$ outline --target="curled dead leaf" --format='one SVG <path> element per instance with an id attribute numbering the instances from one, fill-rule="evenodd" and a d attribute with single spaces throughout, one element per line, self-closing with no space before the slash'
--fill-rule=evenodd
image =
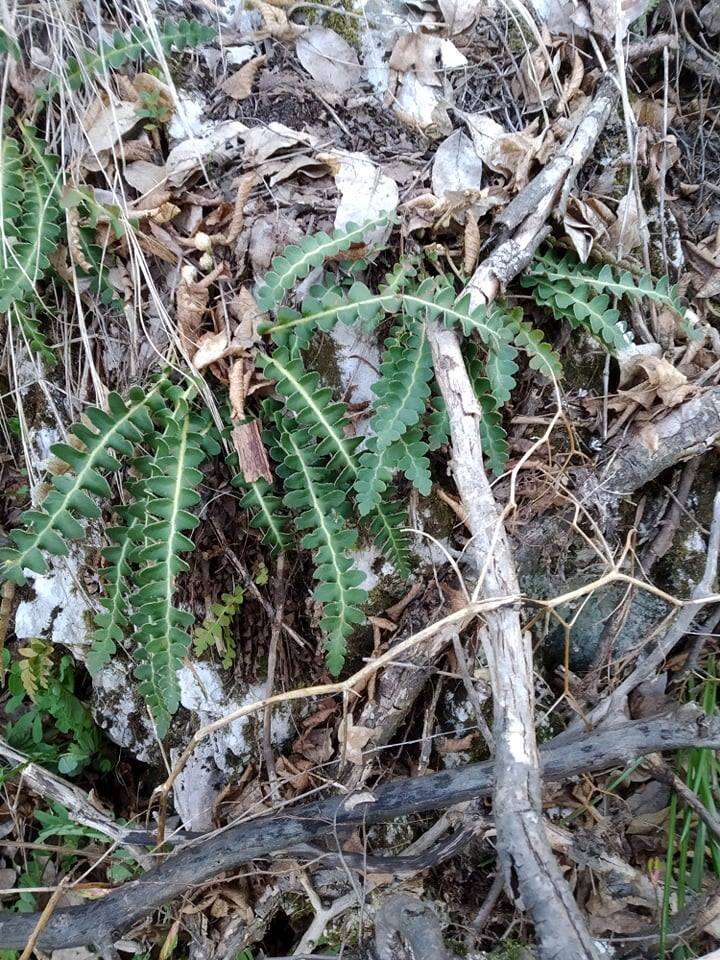
<path id="1" fill-rule="evenodd" d="M 252 59 L 228 77 L 219 87 L 234 100 L 241 101 L 249 97 L 252 91 L 252 87 L 258 72 L 267 63 L 267 57 L 263 55 Z"/>

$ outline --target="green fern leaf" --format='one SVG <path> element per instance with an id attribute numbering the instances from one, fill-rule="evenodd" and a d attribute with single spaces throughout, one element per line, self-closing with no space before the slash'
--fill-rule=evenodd
<path id="1" fill-rule="evenodd" d="M 96 51 L 85 50 L 80 59 L 71 58 L 66 65 L 64 80 L 72 90 L 79 90 L 87 77 L 102 76 L 108 68 L 118 69 L 127 63 L 137 61 L 144 55 L 155 57 L 155 48 L 152 36 L 141 27 L 134 27 L 128 37 L 119 31 L 115 31 L 111 41 L 100 45 Z M 164 23 L 158 30 L 159 41 L 164 52 L 168 53 L 173 49 L 180 51 L 197 47 L 201 43 L 212 41 L 218 35 L 215 28 L 206 26 L 194 20 L 182 19 Z M 53 93 L 59 91 L 59 81 L 53 78 L 48 85 L 48 92 Z"/>
<path id="2" fill-rule="evenodd" d="M 289 540 L 286 528 L 287 516 L 282 509 L 282 502 L 265 479 L 261 478 L 248 484 L 240 474 L 236 474 L 231 481 L 233 485 L 244 491 L 244 495 L 240 500 L 240 506 L 251 513 L 250 525 L 254 528 L 262 530 L 264 535 L 262 542 L 269 546 L 274 554 L 280 552 L 288 548 Z"/>
<path id="3" fill-rule="evenodd" d="M 158 442 L 151 475 L 142 484 L 148 496 L 144 509 L 149 520 L 142 530 L 144 541 L 132 552 L 131 560 L 139 568 L 134 576 L 137 591 L 130 600 L 135 611 L 131 618 L 136 630 L 138 664 L 135 671 L 141 693 L 149 705 L 161 738 L 167 733 L 169 718 L 178 709 L 180 693 L 177 672 L 192 640 L 187 631 L 194 619 L 192 615 L 175 607 L 173 603 L 176 576 L 190 568 L 181 555 L 195 547 L 187 535 L 200 521 L 189 511 L 201 501 L 196 489 L 203 478 L 198 468 L 206 458 L 201 429 L 186 411 L 186 404 L 180 402 L 177 416 L 167 423 L 163 436 Z"/>
<path id="4" fill-rule="evenodd" d="M 552 284 L 564 281 L 606 294 L 638 301 L 646 298 L 685 317 L 686 311 L 681 302 L 678 285 L 671 286 L 667 277 L 656 280 L 648 274 L 641 274 L 636 278 L 628 271 L 622 271 L 619 277 L 610 265 L 593 267 L 582 263 L 569 254 L 558 260 L 552 251 L 547 251 L 544 255 L 537 257 L 529 276 L 541 274 Z"/>
<path id="5" fill-rule="evenodd" d="M 3 134 L 0 128 L 0 222 L 2 226 L 2 260 L 1 267 L 7 268 L 11 251 L 8 247 L 8 242 L 17 237 L 21 217 L 23 194 L 23 176 L 21 154 L 18 144 L 14 139 Z"/>
<path id="6" fill-rule="evenodd" d="M 431 409 L 425 419 L 428 447 L 429 451 L 437 451 L 449 442 L 450 434 L 449 421 L 444 401 L 441 395 L 437 394 L 431 397 L 430 405 Z"/>
<path id="7" fill-rule="evenodd" d="M 379 379 L 373 388 L 377 398 L 374 404 L 374 413 L 369 423 L 372 433 L 360 458 L 360 466 L 355 479 L 357 506 L 361 515 L 365 516 L 378 507 L 398 467 L 397 448 L 391 449 L 409 428 L 417 424 L 425 409 L 430 393 L 429 382 L 432 375 L 432 360 L 429 349 L 425 325 L 417 321 L 411 328 L 397 328 L 386 341 Z M 413 473 L 412 450 L 408 448 L 404 452 L 407 458 L 406 466 L 408 473 Z M 416 464 L 414 472 L 419 477 L 422 472 L 421 464 Z"/>
<path id="8" fill-rule="evenodd" d="M 326 638 L 327 664 L 331 674 L 338 676 L 344 664 L 347 638 L 356 625 L 365 621 L 360 607 L 367 601 L 367 594 L 360 586 L 364 579 L 362 572 L 354 569 L 349 555 L 357 540 L 357 532 L 347 527 L 344 518 L 347 508 L 346 494 L 333 483 L 326 480 L 327 472 L 326 458 L 312 436 L 304 429 L 288 429 L 282 416 L 276 418 L 278 444 L 271 452 L 279 462 L 278 471 L 286 491 L 283 503 L 290 509 L 301 513 L 294 519 L 298 531 L 308 530 L 301 539 L 302 546 L 315 552 L 315 578 L 318 582 L 313 595 L 323 605 L 324 613 L 320 624 Z"/>
<path id="9" fill-rule="evenodd" d="M 429 445 L 425 442 L 420 428 L 412 428 L 404 433 L 391 447 L 391 455 L 394 459 L 397 469 L 401 471 L 409 482 L 415 487 L 422 496 L 428 496 L 432 488 L 432 480 L 430 470 L 430 462 L 426 455 Z"/>
<path id="10" fill-rule="evenodd" d="M 502 415 L 494 397 L 490 383 L 485 374 L 483 363 L 476 345 L 468 342 L 464 348 L 467 370 L 482 413 L 479 423 L 479 430 L 483 455 L 488 468 L 495 476 L 499 476 L 504 472 L 509 454 L 507 435 L 502 425 Z"/>
<path id="11" fill-rule="evenodd" d="M 382 501 L 369 515 L 369 525 L 370 531 L 378 547 L 386 558 L 391 562 L 398 576 L 404 579 L 409 578 L 411 572 L 410 563 L 410 553 L 408 536 L 405 530 L 408 522 L 406 508 L 400 503 L 396 501 Z"/>
<path id="12" fill-rule="evenodd" d="M 515 383 L 517 347 L 512 343 L 515 333 L 514 322 L 509 322 L 505 312 L 495 304 L 488 309 L 482 306 L 471 308 L 469 294 L 456 298 L 454 289 L 447 283 L 439 283 L 435 278 L 427 278 L 414 294 L 403 294 L 403 301 L 411 314 L 424 313 L 430 320 L 442 316 L 446 325 L 450 326 L 459 323 L 466 337 L 475 331 L 488 350 L 487 376 L 498 405 L 503 405 L 509 400 Z"/>
<path id="13" fill-rule="evenodd" d="M 351 223 L 342 229 L 336 229 L 331 236 L 324 232 L 304 237 L 298 244 L 288 245 L 281 254 L 273 259 L 270 272 L 266 275 L 262 284 L 256 292 L 256 300 L 261 309 L 266 310 L 274 308 L 297 282 L 308 275 L 312 269 L 321 266 L 326 259 L 350 248 L 353 243 L 361 242 L 366 233 L 388 222 L 388 216 L 384 215 L 376 219 L 361 225 Z"/>
<path id="14" fill-rule="evenodd" d="M 355 281 L 347 292 L 336 286 L 328 287 L 318 284 L 311 288 L 309 296 L 304 299 L 300 311 L 285 306 L 278 308 L 276 322 L 264 324 L 259 332 L 269 334 L 276 344 L 288 346 L 292 343 L 299 349 L 303 348 L 316 330 L 329 331 L 338 321 L 349 325 L 360 319 L 368 328 L 372 328 L 382 319 L 383 315 L 396 313 L 400 304 L 398 293 L 416 272 L 413 262 L 397 265 L 393 272 L 387 275 L 379 293 L 373 294 L 363 283 Z"/>
<path id="15" fill-rule="evenodd" d="M 512 311 L 520 315 L 515 318 L 515 344 L 528 355 L 530 368 L 539 371 L 549 380 L 558 379 L 562 376 L 562 366 L 559 356 L 545 340 L 541 330 L 522 320 L 522 311 Z"/>
<path id="16" fill-rule="evenodd" d="M 353 453 L 359 441 L 345 436 L 345 430 L 349 427 L 344 404 L 333 401 L 331 389 L 323 385 L 318 373 L 306 371 L 301 358 L 293 355 L 285 348 L 277 348 L 272 356 L 258 355 L 257 361 L 265 376 L 276 381 L 276 389 L 283 398 L 288 409 L 296 415 L 300 424 L 308 429 L 312 435 L 320 440 L 320 454 L 332 457 L 340 469 L 348 468 L 353 473 L 356 468 Z"/>
<path id="17" fill-rule="evenodd" d="M 41 508 L 27 511 L 21 516 L 26 529 L 16 529 L 9 534 L 16 547 L 0 550 L 0 560 L 4 561 L 0 576 L 21 585 L 25 583 L 25 567 L 40 575 L 48 569 L 42 552 L 63 556 L 69 552 L 65 540 L 81 539 L 85 532 L 77 517 L 88 519 L 99 517 L 100 511 L 91 497 L 110 498 L 111 490 L 101 472 L 113 472 L 120 468 L 120 463 L 110 451 L 125 457 L 131 456 L 136 445 L 153 432 L 154 428 L 150 413 L 157 413 L 163 406 L 158 385 L 146 394 L 138 388 L 131 389 L 127 403 L 114 393 L 108 397 L 108 412 L 91 406 L 84 414 L 91 426 L 78 422 L 70 429 L 84 449 L 62 443 L 53 445 L 51 452 L 70 468 L 69 472 L 53 477 L 51 490 Z"/>
<path id="18" fill-rule="evenodd" d="M 239 586 L 233 592 L 223 594 L 220 601 L 212 604 L 203 624 L 195 629 L 193 640 L 193 648 L 196 655 L 201 656 L 213 647 L 220 655 L 223 668 L 228 670 L 234 661 L 236 653 L 235 648 L 235 641 L 230 628 L 232 622 L 237 615 L 244 599 L 243 587 Z"/>
<path id="19" fill-rule="evenodd" d="M 133 535 L 137 533 L 141 522 L 133 517 L 127 525 L 108 529 L 107 534 L 112 544 L 104 548 L 102 554 L 108 564 L 101 573 L 105 586 L 105 595 L 100 600 L 103 609 L 95 614 L 94 619 L 95 628 L 91 639 L 91 646 L 86 659 L 86 666 L 91 676 L 96 676 L 111 660 L 115 654 L 118 645 L 122 643 L 129 622 L 127 598 L 129 594 L 132 571 L 130 560 L 134 542 Z"/>
<path id="20" fill-rule="evenodd" d="M 60 211 L 54 196 L 53 186 L 35 167 L 24 178 L 24 200 L 22 214 L 12 249 L 7 251 L 7 265 L 0 270 L 0 313 L 6 313 L 12 305 L 24 299 L 33 292 L 36 285 L 49 267 L 48 255 L 56 248 L 60 234 L 59 219 Z"/>

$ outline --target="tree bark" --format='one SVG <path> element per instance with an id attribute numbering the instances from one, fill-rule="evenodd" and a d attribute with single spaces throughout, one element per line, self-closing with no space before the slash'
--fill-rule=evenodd
<path id="1" fill-rule="evenodd" d="M 338 829 L 387 821 L 394 817 L 444 808 L 492 793 L 494 782 L 494 763 L 490 761 L 419 777 L 391 781 L 365 792 L 302 805 L 224 829 L 178 850 L 138 880 L 124 884 L 100 900 L 77 907 L 61 908 L 54 913 L 38 938 L 37 947 L 45 951 L 87 945 L 105 947 L 161 905 L 251 861 L 326 837 L 335 837 Z M 552 740 L 540 753 L 543 777 L 550 781 L 611 768 L 653 752 L 694 747 L 720 749 L 720 716 L 707 717 L 696 705 L 688 705 L 673 715 L 626 723 L 598 731 L 557 747 Z M 40 915 L 0 912 L 0 948 L 22 949 L 35 928 Z M 126 839 L 141 844 L 148 837 L 141 830 Z"/>
<path id="2" fill-rule="evenodd" d="M 490 673 L 493 696 L 496 781 L 493 806 L 499 858 L 509 890 L 516 887 L 535 924 L 540 956 L 545 960 L 595 960 L 598 955 L 584 919 L 552 853 L 542 820 L 539 764 L 534 725 L 534 681 L 530 635 L 522 633 L 518 608 L 507 607 L 487 613 L 481 635 Z M 455 332 L 428 321 L 428 336 L 433 356 L 436 379 L 447 408 L 451 435 L 453 476 L 464 507 L 471 536 L 468 552 L 474 559 L 483 599 L 518 593 L 519 589 L 513 558 L 497 506 L 484 469 L 479 427 L 480 412 Z"/>

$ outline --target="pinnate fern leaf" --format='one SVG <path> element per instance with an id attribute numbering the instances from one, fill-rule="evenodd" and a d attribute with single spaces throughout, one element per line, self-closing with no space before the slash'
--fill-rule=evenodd
<path id="1" fill-rule="evenodd" d="M 118 69 L 128 63 L 137 61 L 144 55 L 154 57 L 156 52 L 152 36 L 141 27 L 135 26 L 128 35 L 116 30 L 110 41 L 99 46 L 96 51 L 86 50 L 79 59 L 72 58 L 67 62 L 64 80 L 72 90 L 79 90 L 87 76 L 102 76 L 108 68 Z M 212 41 L 217 35 L 216 29 L 188 19 L 180 19 L 176 21 L 168 21 L 158 28 L 158 36 L 163 52 L 168 53 L 173 49 L 180 51 L 197 47 L 201 43 Z M 55 93 L 59 88 L 59 81 L 52 79 L 48 86 L 49 93 Z"/>
<path id="2" fill-rule="evenodd" d="M 507 435 L 502 425 L 502 415 L 493 393 L 490 382 L 485 375 L 485 369 L 477 347 L 474 343 L 467 343 L 464 349 L 467 370 L 482 413 L 479 423 L 479 430 L 483 454 L 487 467 L 497 477 L 504 472 L 509 454 Z"/>
<path id="3" fill-rule="evenodd" d="M 289 536 L 287 530 L 287 515 L 283 508 L 281 499 L 275 494 L 270 484 L 263 477 L 249 484 L 238 472 L 230 482 L 244 492 L 239 504 L 243 509 L 248 510 L 251 516 L 250 526 L 263 531 L 262 541 L 275 553 L 285 550 L 289 544 Z"/>
<path id="4" fill-rule="evenodd" d="M 355 281 L 347 291 L 338 286 L 314 285 L 298 311 L 284 305 L 277 310 L 275 322 L 262 325 L 260 332 L 269 334 L 275 343 L 287 346 L 294 344 L 296 348 L 305 347 L 315 330 L 326 331 L 331 330 L 338 321 L 350 325 L 359 320 L 368 328 L 374 328 L 385 314 L 396 314 L 401 303 L 400 292 L 416 272 L 413 262 L 397 264 L 393 272 L 387 275 L 377 294 L 372 293 L 365 284 Z"/>
<path id="5" fill-rule="evenodd" d="M 367 599 L 367 594 L 360 586 L 364 579 L 363 572 L 354 569 L 350 553 L 357 540 L 357 532 L 346 525 L 347 500 L 345 492 L 327 479 L 326 458 L 312 434 L 298 427 L 288 428 L 283 418 L 278 415 L 276 422 L 278 443 L 271 452 L 279 464 L 277 469 L 286 491 L 284 505 L 296 512 L 295 525 L 299 531 L 305 531 L 300 544 L 314 552 L 315 564 L 314 578 L 319 582 L 312 595 L 324 606 L 320 625 L 325 635 L 328 668 L 335 677 L 341 672 L 345 659 L 347 639 L 357 624 L 365 621 L 361 608 Z"/>
<path id="6" fill-rule="evenodd" d="M 95 677 L 111 660 L 115 654 L 118 645 L 122 643 L 129 620 L 128 598 L 130 591 L 132 568 L 130 560 L 134 544 L 134 534 L 139 533 L 140 519 L 130 518 L 127 525 L 108 529 L 107 534 L 112 544 L 103 549 L 102 554 L 107 563 L 101 574 L 105 587 L 105 595 L 99 600 L 103 609 L 94 615 L 94 629 L 91 640 L 91 646 L 86 659 L 86 665 L 90 674 Z"/>
<path id="7" fill-rule="evenodd" d="M 283 398 L 287 407 L 297 418 L 299 423 L 320 441 L 319 454 L 332 457 L 340 469 L 349 469 L 352 473 L 356 469 L 354 451 L 359 441 L 355 438 L 349 438 L 344 434 L 349 425 L 344 404 L 334 401 L 331 389 L 323 384 L 317 372 L 307 372 L 300 356 L 289 352 L 286 348 L 279 348 L 270 356 L 259 354 L 258 362 L 265 376 L 276 381 L 276 389 Z"/>
<path id="8" fill-rule="evenodd" d="M 341 229 L 335 229 L 331 235 L 322 232 L 304 237 L 296 244 L 289 244 L 281 254 L 273 259 L 270 270 L 256 293 L 256 300 L 261 309 L 268 310 L 279 304 L 287 292 L 301 279 L 307 276 L 313 268 L 319 267 L 326 259 L 349 249 L 355 243 L 360 243 L 368 232 L 387 222 L 388 217 L 385 215 L 361 225 L 351 223 Z"/>
<path id="9" fill-rule="evenodd" d="M 235 658 L 235 640 L 229 628 L 237 615 L 244 599 L 244 591 L 240 585 L 232 592 L 224 593 L 219 601 L 212 604 L 203 624 L 195 629 L 193 640 L 193 648 L 196 655 L 201 657 L 209 648 L 214 648 L 221 654 L 221 662 L 224 669 L 230 669 Z"/>
<path id="10" fill-rule="evenodd" d="M 131 456 L 137 444 L 155 431 L 151 414 L 165 407 L 156 387 L 147 393 L 138 388 L 130 389 L 127 402 L 114 392 L 108 398 L 108 411 L 91 406 L 85 413 L 86 422 L 77 423 L 70 429 L 79 443 L 77 447 L 64 443 L 55 444 L 51 449 L 53 455 L 70 468 L 68 472 L 52 477 L 52 488 L 40 508 L 27 511 L 22 515 L 24 527 L 11 532 L 10 536 L 16 546 L 0 551 L 1 576 L 20 585 L 25 583 L 24 568 L 42 574 L 47 570 L 44 552 L 62 557 L 69 551 L 65 540 L 82 539 L 85 530 L 78 519 L 98 518 L 100 511 L 92 497 L 110 499 L 111 490 L 103 474 L 118 470 L 121 463 L 112 453 L 125 457 Z"/>
<path id="11" fill-rule="evenodd" d="M 21 153 L 17 141 L 13 138 L 0 133 L 0 223 L 2 227 L 2 267 L 8 267 L 8 250 L 6 246 L 7 241 L 16 237 L 21 218 L 23 194 L 23 175 Z"/>
<path id="12" fill-rule="evenodd" d="M 26 169 L 23 179 L 23 198 L 22 211 L 17 227 L 14 244 L 5 250 L 4 266 L 0 270 L 0 313 L 6 313 L 12 305 L 22 301 L 30 294 L 49 267 L 49 256 L 57 245 L 60 234 L 59 220 L 60 210 L 55 197 L 54 184 L 49 181 L 40 167 Z"/>
<path id="13" fill-rule="evenodd" d="M 139 663 L 134 671 L 141 691 L 150 709 L 161 737 L 167 733 L 170 716 L 178 709 L 180 693 L 177 672 L 190 645 L 189 629 L 194 616 L 173 606 L 176 576 L 190 568 L 181 555 L 195 548 L 188 535 L 200 522 L 191 511 L 201 501 L 196 489 L 203 478 L 198 468 L 207 457 L 201 430 L 180 403 L 180 414 L 168 421 L 162 438 L 158 440 L 150 476 L 142 482 L 147 498 L 142 508 L 149 521 L 142 529 L 143 538 L 131 555 L 132 562 L 138 568 L 134 578 L 137 590 L 131 598 Z"/>

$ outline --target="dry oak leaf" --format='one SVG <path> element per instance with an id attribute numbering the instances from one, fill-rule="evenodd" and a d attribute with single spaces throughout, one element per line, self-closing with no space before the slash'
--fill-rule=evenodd
<path id="1" fill-rule="evenodd" d="M 259 0 L 250 0 L 251 5 L 261 14 L 264 22 L 264 30 L 255 31 L 254 36 L 256 40 L 273 38 L 282 41 L 294 41 L 306 28 L 290 22 L 286 14 L 276 5 Z"/>
<path id="2" fill-rule="evenodd" d="M 594 32 L 599 34 L 611 43 L 616 38 L 622 41 L 629 26 L 645 12 L 651 0 L 606 0 L 587 0 L 592 20 Z"/>
<path id="3" fill-rule="evenodd" d="M 238 70 L 227 78 L 220 86 L 223 91 L 234 100 L 242 101 L 250 96 L 257 73 L 267 62 L 267 56 L 262 55 L 254 58 L 245 64 Z"/>
<path id="4" fill-rule="evenodd" d="M 182 267 L 181 278 L 176 294 L 176 322 L 182 348 L 192 360 L 199 349 L 198 339 L 205 311 L 208 303 L 210 285 L 218 279 L 227 275 L 227 266 L 222 262 L 208 275 L 197 282 L 195 268 L 190 265 Z M 214 362 L 212 358 L 208 363 Z M 210 348 L 206 345 L 206 351 Z"/>
<path id="5" fill-rule="evenodd" d="M 529 182 L 531 165 L 537 157 L 543 144 L 543 136 L 534 135 L 537 128 L 537 120 L 522 132 L 507 132 L 504 127 L 484 113 L 462 114 L 468 126 L 476 152 L 486 166 L 502 175 L 511 182 L 516 190 L 521 189 Z"/>

